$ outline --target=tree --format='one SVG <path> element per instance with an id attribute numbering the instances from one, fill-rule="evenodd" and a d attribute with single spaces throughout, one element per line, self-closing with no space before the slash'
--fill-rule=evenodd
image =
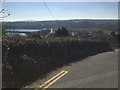
<path id="1" fill-rule="evenodd" d="M 69 32 L 65 27 L 61 27 L 60 29 L 59 27 L 57 31 L 55 31 L 55 36 L 60 37 L 62 37 L 69 36 Z"/>
<path id="2" fill-rule="evenodd" d="M 116 33 L 115 32 L 111 32 L 111 36 L 115 37 Z"/>

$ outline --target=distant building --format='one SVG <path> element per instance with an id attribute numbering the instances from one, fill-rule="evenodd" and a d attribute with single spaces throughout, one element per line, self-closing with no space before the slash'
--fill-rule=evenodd
<path id="1" fill-rule="evenodd" d="M 48 29 L 44 29 L 40 31 L 41 37 L 44 37 L 42 38 L 46 37 L 45 38 L 47 37 L 52 35 L 56 33 L 54 32 L 58 29 L 56 28 L 52 28 Z"/>
<path id="2" fill-rule="evenodd" d="M 79 38 L 78 32 L 69 31 L 69 35 L 75 37 L 73 36 L 78 36 Z"/>

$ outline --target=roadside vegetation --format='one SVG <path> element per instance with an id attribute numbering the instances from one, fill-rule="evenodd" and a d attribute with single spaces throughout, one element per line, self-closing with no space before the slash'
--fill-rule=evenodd
<path id="1" fill-rule="evenodd" d="M 58 30 L 56 37 L 40 38 L 34 38 L 19 36 L 15 36 L 11 37 L 3 36 L 2 45 L 2 72 L 2 80 L 3 78 L 2 83 L 3 88 L 7 87 L 8 88 L 20 88 L 30 84 L 32 82 L 38 79 L 38 78 L 42 78 L 47 75 L 47 73 L 51 71 L 61 67 L 65 65 L 67 65 L 72 62 L 77 62 L 75 61 L 81 60 L 86 57 L 100 53 L 113 50 L 110 43 L 104 40 L 94 39 L 95 40 L 89 39 L 82 39 L 78 37 L 70 37 L 67 32 L 64 28 L 65 32 L 66 33 L 62 34 L 62 31 Z"/>

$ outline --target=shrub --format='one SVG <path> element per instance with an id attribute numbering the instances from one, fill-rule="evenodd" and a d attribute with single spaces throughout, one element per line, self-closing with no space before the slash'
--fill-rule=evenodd
<path id="1" fill-rule="evenodd" d="M 16 87 L 21 87 L 28 84 L 33 81 L 37 79 L 38 77 L 41 78 L 45 75 L 52 70 L 67 64 L 71 62 L 74 62 L 90 55 L 92 55 L 103 52 L 112 50 L 108 42 L 93 41 L 81 40 L 77 38 L 65 37 L 57 37 L 59 38 L 54 38 L 38 39 L 38 40 L 26 38 L 27 39 L 15 39 L 11 38 L 7 39 L 3 39 L 3 46 L 2 44 L 3 52 L 2 56 L 3 58 L 2 62 L 3 61 L 2 65 L 3 69 L 3 87 L 11 88 L 11 87 L 15 88 Z"/>

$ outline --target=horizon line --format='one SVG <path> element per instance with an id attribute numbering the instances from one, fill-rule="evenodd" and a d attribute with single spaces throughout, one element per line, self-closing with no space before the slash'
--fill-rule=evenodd
<path id="1" fill-rule="evenodd" d="M 86 18 L 87 19 L 82 18 L 84 19 L 64 19 L 58 20 L 60 19 L 54 20 L 4 20 L 6 21 L 2 20 L 2 22 L 24 22 L 22 21 L 26 22 L 30 22 L 43 21 L 56 21 L 69 20 L 118 20 L 120 18 L 88 18 L 90 19 Z"/>

